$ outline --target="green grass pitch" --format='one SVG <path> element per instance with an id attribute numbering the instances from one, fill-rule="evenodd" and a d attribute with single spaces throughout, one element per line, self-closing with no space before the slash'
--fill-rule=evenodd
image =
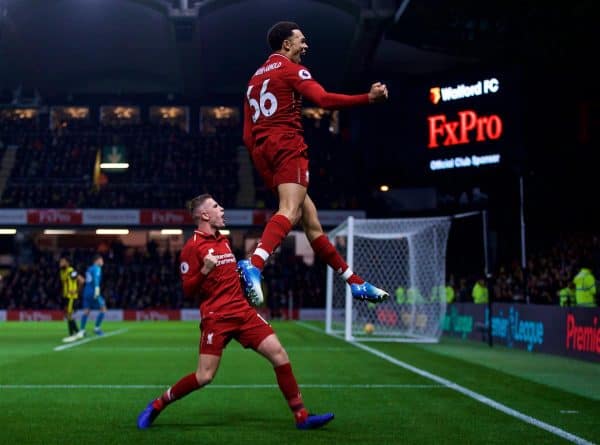
<path id="1" fill-rule="evenodd" d="M 279 390 L 271 366 L 263 357 L 232 342 L 225 352 L 217 376 L 211 385 L 169 406 L 148 430 L 137 430 L 136 417 L 148 402 L 197 366 L 198 322 L 105 322 L 106 337 L 92 337 L 61 350 L 67 326 L 62 322 L 26 323 L 0 322 L 0 445 L 42 444 L 90 445 L 103 444 L 264 444 L 357 444 L 527 444 L 600 443 L 600 365 L 592 363 L 444 338 L 439 344 L 424 345 L 368 342 L 361 347 L 324 334 L 320 323 L 276 322 L 272 323 L 289 354 L 308 409 L 317 412 L 334 411 L 336 418 L 320 431 L 299 431 L 294 428 L 293 418 Z"/>

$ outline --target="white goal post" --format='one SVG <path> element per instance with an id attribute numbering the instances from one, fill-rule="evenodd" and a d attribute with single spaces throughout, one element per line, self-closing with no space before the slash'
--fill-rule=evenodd
<path id="1" fill-rule="evenodd" d="M 328 266 L 326 284 L 326 333 L 342 336 L 349 341 L 377 341 L 438 342 L 441 335 L 442 324 L 446 309 L 445 287 L 446 283 L 446 249 L 452 219 L 460 215 L 438 217 L 383 219 L 357 219 L 350 217 L 328 233 L 329 239 L 345 259 L 352 270 L 374 285 L 389 292 L 390 297 L 386 302 L 375 304 L 354 300 L 350 293 L 350 286 Z M 476 215 L 480 212 L 474 212 L 463 216 Z"/>

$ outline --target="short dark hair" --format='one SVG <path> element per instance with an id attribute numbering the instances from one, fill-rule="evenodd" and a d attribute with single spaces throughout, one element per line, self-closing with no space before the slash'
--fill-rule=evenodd
<path id="1" fill-rule="evenodd" d="M 199 222 L 197 221 L 199 216 L 196 216 L 194 212 L 196 208 L 200 207 L 207 199 L 209 199 L 213 198 L 212 195 L 208 194 L 209 193 L 204 193 L 194 198 L 189 202 L 188 209 L 190 212 L 195 223 Z"/>
<path id="2" fill-rule="evenodd" d="M 298 24 L 294 22 L 288 21 L 280 21 L 273 25 L 269 30 L 267 34 L 267 39 L 268 43 L 272 50 L 276 51 L 281 49 L 282 45 L 284 41 L 292 36 L 294 30 L 296 29 L 301 30 Z"/>
<path id="3" fill-rule="evenodd" d="M 98 261 L 97 260 L 102 258 L 103 260 L 103 255 L 99 253 L 95 253 L 97 254 L 94 254 L 92 258 L 92 262 Z"/>

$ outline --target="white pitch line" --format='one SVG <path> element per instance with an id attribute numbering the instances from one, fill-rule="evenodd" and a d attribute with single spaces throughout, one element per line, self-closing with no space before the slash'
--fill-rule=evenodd
<path id="1" fill-rule="evenodd" d="M 556 435 L 568 441 L 581 445 L 595 445 L 594 443 L 554 426 L 522 413 L 485 396 L 457 384 L 453 382 L 394 358 L 382 352 L 357 342 L 348 342 L 361 349 L 400 367 L 434 381 L 504 413 L 517 418 L 525 422 Z M 313 330 L 322 334 L 326 332 L 311 325 L 297 321 L 297 324 L 308 329 Z M 334 336 L 333 337 L 343 340 L 340 337 Z"/>
<path id="2" fill-rule="evenodd" d="M 115 331 L 108 332 L 103 335 L 85 339 L 76 342 L 58 346 L 54 348 L 54 351 L 60 351 L 78 346 L 87 343 L 108 337 L 121 334 L 128 331 L 126 328 Z"/>
<path id="3" fill-rule="evenodd" d="M 145 389 L 166 388 L 170 385 L 122 385 L 100 384 L 22 384 L 6 385 L 0 384 L 0 389 L 104 389 Z M 445 385 L 432 385 L 390 384 L 301 384 L 301 389 L 310 388 L 339 389 L 411 389 L 434 388 L 445 388 Z M 223 389 L 253 389 L 278 388 L 277 384 L 240 384 L 226 385 L 212 384 L 204 388 Z"/>

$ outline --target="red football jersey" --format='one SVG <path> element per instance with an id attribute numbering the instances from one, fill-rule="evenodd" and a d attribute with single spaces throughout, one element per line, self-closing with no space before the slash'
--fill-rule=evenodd
<path id="1" fill-rule="evenodd" d="M 182 281 L 184 296 L 189 297 L 198 295 L 202 297 L 200 305 L 201 316 L 219 316 L 237 313 L 244 311 L 251 307 L 244 295 L 237 270 L 237 261 L 231 250 L 228 239 L 219 233 L 215 235 L 209 234 L 196 230 L 193 235 L 185 244 L 180 255 L 180 274 Z M 218 260 L 217 264 L 207 276 L 200 272 L 204 264 L 204 258 L 210 251 Z"/>
<path id="2" fill-rule="evenodd" d="M 303 133 L 301 117 L 302 98 L 305 97 L 318 106 L 325 108 L 341 108 L 364 104 L 368 104 L 368 94 L 349 95 L 332 93 L 327 92 L 313 77 L 305 66 L 295 63 L 280 53 L 272 53 L 267 60 L 254 74 L 249 81 L 244 104 L 244 143 L 249 148 L 254 147 L 254 141 L 269 134 L 280 133 Z"/>

